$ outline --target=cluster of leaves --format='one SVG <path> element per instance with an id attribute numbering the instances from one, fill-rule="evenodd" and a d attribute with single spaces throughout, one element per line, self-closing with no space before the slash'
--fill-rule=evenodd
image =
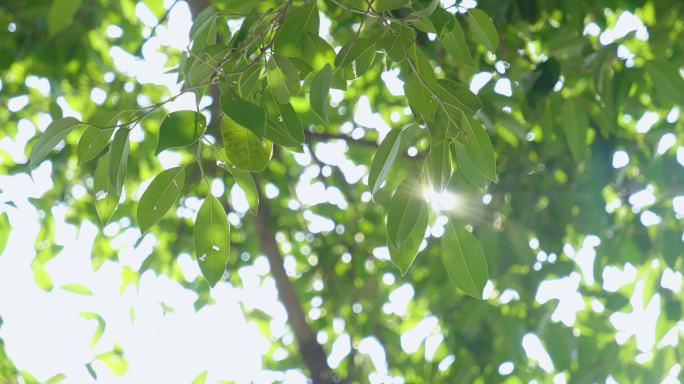
<path id="1" fill-rule="evenodd" d="M 177 151 L 193 167 L 199 144 L 206 177 L 232 185 L 231 172 L 256 209 L 258 191 L 275 187 L 279 193 L 266 198 L 281 252 L 294 262 L 291 281 L 312 326 L 325 350 L 331 350 L 344 321 L 352 352 L 334 369 L 339 375 L 363 382 L 375 367 L 358 349 L 360 341 L 371 336 L 383 343 L 391 375 L 401 375 L 406 382 L 502 382 L 551 381 L 558 372 L 575 382 L 603 382 L 610 376 L 619 382 L 658 382 L 665 378 L 684 352 L 682 343 L 644 349 L 632 339 L 617 344 L 612 314 L 641 313 L 642 302 L 661 306 L 655 324 L 656 341 L 676 329 L 681 318 L 682 294 L 661 285 L 661 277 L 683 268 L 681 217 L 673 213 L 674 200 L 684 188 L 682 169 L 676 160 L 684 126 L 675 109 L 683 105 L 681 68 L 684 50 L 681 17 L 684 4 L 678 0 L 611 0 L 602 2 L 480 1 L 476 5 L 496 22 L 500 42 L 494 53 L 471 20 L 478 11 L 456 5 L 447 10 L 458 24 L 439 20 L 440 5 L 428 17 L 412 17 L 430 2 L 377 2 L 402 5 L 383 12 L 363 1 L 321 0 L 315 4 L 330 21 L 330 37 L 323 38 L 334 50 L 305 76 L 307 60 L 279 53 L 293 64 L 302 83 L 279 85 L 279 100 L 286 92 L 303 128 L 303 141 L 259 97 L 258 89 L 269 91 L 285 80 L 276 70 L 287 66 L 274 59 L 269 83 L 268 63 L 275 52 L 281 2 L 222 0 L 204 18 L 215 21 L 216 41 L 226 49 L 239 33 L 228 34 L 225 20 L 244 20 L 243 46 L 256 38 L 241 66 L 231 66 L 213 53 L 187 52 L 180 79 L 190 72 L 198 78 L 185 89 L 208 93 L 215 99 L 238 97 L 267 110 L 261 143 L 274 142 L 271 160 L 255 182 L 227 156 L 218 118 L 210 120 L 202 139 Z M 16 32 L 0 34 L 0 67 L 3 73 L 0 101 L 25 93 L 32 101 L 18 113 L 0 107 L 0 117 L 9 136 L 19 136 L 19 120 L 26 119 L 39 127 L 40 113 L 49 110 L 54 122 L 63 117 L 56 100 L 62 96 L 90 122 L 104 128 L 127 123 L 150 111 L 132 132 L 142 127 L 146 140 L 128 136 L 131 150 L 123 189 L 130 193 L 161 172 L 155 153 L 161 136 L 160 128 L 167 117 L 162 108 L 135 110 L 110 121 L 96 122 L 103 111 L 139 108 L 138 94 L 162 101 L 163 90 L 117 72 L 108 51 L 112 45 L 140 55 L 140 35 L 146 32 L 134 13 L 137 1 L 89 2 L 18 0 L 0 6 L 0 22 L 16 22 Z M 465 300 L 460 292 L 444 290 L 453 269 L 435 268 L 444 256 L 440 244 L 452 251 L 471 242 L 458 226 L 447 225 L 441 237 L 434 229 L 444 218 L 432 215 L 421 256 L 412 262 L 409 279 L 393 278 L 396 268 L 372 256 L 380 245 L 393 246 L 385 220 L 394 194 L 406 178 L 430 185 L 446 181 L 438 166 L 451 163 L 452 173 L 447 189 L 458 193 L 463 203 L 449 221 L 471 224 L 482 245 L 493 290 L 487 301 Z M 55 224 L 49 210 L 56 204 L 68 202 L 67 221 L 77 225 L 114 207 L 96 199 L 98 191 L 110 189 L 109 165 L 102 165 L 98 185 L 90 196 L 72 196 L 68 191 L 83 184 L 89 187 L 98 162 L 93 159 L 77 167 L 79 135 L 65 136 L 66 149 L 50 152 L 55 188 L 31 202 L 45 216 L 31 266 L 41 289 L 53 289 L 45 265 L 60 249 L 52 244 Z M 496 184 L 481 188 L 492 180 L 468 162 L 462 114 L 450 117 L 459 125 L 455 133 L 440 130 L 448 116 L 429 90 L 438 94 L 447 78 L 467 85 L 478 69 L 493 79 L 479 90 L 477 120 L 487 129 L 496 155 Z M 156 223 L 158 244 L 139 269 L 122 268 L 122 286 L 136 284 L 138 275 L 149 269 L 171 278 L 197 294 L 197 308 L 212 302 L 205 280 L 186 281 L 176 262 L 177 255 L 195 249 L 190 219 L 169 215 Z M 314 148 L 329 140 L 345 140 L 347 158 L 356 164 L 371 164 L 368 181 L 375 203 L 365 203 L 369 187 L 344 176 L 337 165 L 316 158 L 311 150 L 311 166 L 292 159 L 302 142 Z M 252 224 L 256 217 L 242 217 L 231 227 L 230 283 L 241 284 L 240 271 L 264 251 Z M 347 85 L 343 98 L 328 105 L 320 90 L 339 87 L 337 49 L 363 39 L 375 47 L 370 65 L 362 51 L 346 72 L 367 71 Z M 568 282 L 581 273 L 573 298 L 585 307 L 560 324 L 555 300 L 540 302 L 535 295 L 546 281 Z M 304 365 L 289 337 L 270 332 L 270 314 L 245 310 L 274 345 L 288 351 L 287 359 L 270 352 L 263 358 L 267 367 L 284 370 Z M 314 181 L 343 194 L 347 208 L 327 202 L 297 206 L 293 183 L 318 166 Z M 396 124 L 376 152 L 377 133 L 354 119 L 354 108 L 363 95 L 386 122 Z M 405 349 L 401 336 L 434 316 L 441 330 L 430 338 L 442 340 L 434 350 L 422 342 L 415 350 Z M 407 36 L 424 55 L 437 79 L 437 87 L 426 87 L 412 74 L 420 53 L 393 46 L 391 36 Z M 537 334 L 553 361 L 553 372 L 545 372 L 527 357 L 520 344 L 526 332 Z M 188 207 L 194 196 L 209 196 L 209 189 L 197 168 L 186 168 L 179 207 Z M 122 233 L 136 220 L 139 201 L 121 198 L 109 221 Z M 601 239 L 591 271 L 581 269 L 569 247 L 578 251 L 589 233 Z M 609 33 L 626 10 L 643 22 L 647 37 L 631 32 L 612 41 Z M 94 269 L 117 256 L 107 235 L 97 238 L 92 253 Z M 615 289 L 604 281 L 605 271 L 631 267 L 637 270 L 636 279 Z M 378 78 L 389 67 L 404 81 L 406 98 L 393 96 Z M 240 94 L 240 71 L 259 55 L 252 93 Z M 311 213 L 333 220 L 335 232 L 320 234 L 306 228 Z M 18 175 L 27 170 L 22 161 L 0 151 L 2 172 Z M 388 304 L 397 290 L 407 291 L 407 283 L 415 294 L 402 314 Z M 643 208 L 630 205 L 630 196 L 644 189 L 652 190 L 656 201 Z M 29 74 L 49 80 L 50 95 L 42 94 L 24 83 Z M 647 112 L 660 117 L 647 133 L 637 130 L 637 120 Z M 104 105 L 94 105 L 88 96 L 93 86 L 108 91 Z M 611 156 L 618 150 L 629 154 L 629 165 L 613 169 Z M 408 223 L 394 226 L 394 234 L 409 234 L 404 244 L 416 244 Z M 404 269 L 412 258 L 407 246 L 393 260 Z M 165 13 L 160 1 L 144 1 L 160 20 Z M 106 28 L 113 23 L 124 29 L 121 37 L 107 38 Z M 0 378 L 17 371 L 0 356 Z M 645 226 L 640 219 L 645 210 L 662 221 Z M 676 143 L 662 153 L 659 142 L 669 133 Z M 516 365 L 509 377 L 497 369 L 504 360 Z M 498 93 L 495 85 L 509 81 L 511 94 Z M 451 145 L 439 145 L 434 132 L 447 134 Z M 163 49 L 171 65 L 180 64 L 176 53 Z M 306 2 L 293 2 L 282 17 L 303 6 Z M 422 209 L 413 212 L 417 226 L 422 226 Z M 60 9 L 70 12 L 68 17 L 49 17 Z M 477 289 L 460 279 L 464 292 Z M 108 71 L 116 72 L 112 82 L 103 80 Z M 217 85 L 223 93 L 219 98 L 211 91 Z M 413 113 L 404 113 L 407 98 Z M 354 134 L 343 125 L 353 121 Z"/>
<path id="2" fill-rule="evenodd" d="M 416 122 L 390 132 L 379 148 L 370 167 L 369 186 L 375 194 L 384 184 L 385 178 L 406 138 L 405 130 L 426 127 L 425 133 L 418 133 L 418 141 L 424 136 L 429 140 L 428 155 L 393 192 L 387 215 L 387 239 L 392 258 L 404 275 L 415 258 L 428 226 L 429 209 L 423 192 L 428 184 L 438 193 L 447 189 L 455 164 L 459 166 L 473 184 L 484 187 L 491 181 L 497 181 L 494 150 L 484 126 L 472 116 L 482 107 L 479 98 L 464 85 L 448 78 L 438 78 L 428 58 L 418 44 L 416 30 L 426 33 L 438 33 L 440 43 L 462 65 L 473 67 L 473 62 L 458 18 L 433 2 L 405 0 L 339 5 L 362 15 L 355 37 L 337 51 L 319 35 L 319 10 L 315 1 L 287 2 L 275 7 L 269 2 L 259 2 L 247 16 L 210 7 L 198 15 L 190 31 L 191 47 L 182 57 L 177 69 L 184 91 L 193 91 L 199 100 L 213 84 L 219 87 L 222 117 L 219 125 L 221 146 L 215 144 L 219 138 L 207 132 L 206 118 L 198 111 L 180 111 L 169 114 L 162 122 L 155 154 L 171 148 L 197 146 L 196 162 L 202 175 L 202 146 L 212 147 L 213 159 L 234 175 L 235 180 L 249 191 L 255 190 L 247 172 L 261 172 L 268 164 L 275 144 L 291 151 L 302 151 L 305 140 L 304 125 L 328 124 L 330 88 L 345 90 L 348 82 L 364 75 L 372 66 L 399 67 L 406 78 L 405 92 Z M 57 144 L 80 125 L 86 127 L 78 143 L 79 164 L 97 159 L 93 180 L 97 212 L 103 225 L 109 221 L 121 199 L 130 149 L 128 140 L 131 130 L 150 113 L 178 96 L 174 96 L 140 111 L 119 111 L 105 114 L 84 123 L 70 116 L 53 121 L 33 147 L 30 158 L 31 168 L 42 161 Z M 195 251 L 201 270 L 212 286 L 221 279 L 230 256 L 230 234 L 227 216 L 221 203 L 209 193 L 195 221 Z M 444 263 L 454 283 L 470 295 L 480 298 L 488 276 L 482 248 L 471 233 L 451 223 L 442 245 Z M 138 225 L 143 235 L 174 206 L 183 190 L 187 165 L 165 170 L 155 177 L 141 197 L 137 210 Z M 471 9 L 466 16 L 473 34 L 488 50 L 496 51 L 499 35 L 489 17 L 480 9 Z M 315 119 L 300 117 L 290 100 L 307 90 L 309 95 L 309 109 Z M 231 17 L 245 17 L 239 30 L 232 35 L 222 22 Z M 401 17 L 392 17 L 393 12 L 401 12 Z"/>

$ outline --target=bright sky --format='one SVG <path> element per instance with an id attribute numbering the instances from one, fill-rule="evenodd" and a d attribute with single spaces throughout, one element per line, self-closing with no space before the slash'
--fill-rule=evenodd
<path id="1" fill-rule="evenodd" d="M 121 295 L 119 289 L 123 267 L 138 268 L 146 257 L 154 252 L 155 236 L 150 234 L 135 248 L 140 232 L 126 220 L 109 225 L 104 234 L 116 234 L 118 228 L 128 228 L 112 238 L 112 245 L 119 249 L 119 263 L 107 262 L 95 273 L 90 266 L 90 251 L 98 229 L 87 220 L 77 227 L 64 222 L 65 207 L 56 205 L 50 213 L 56 218 L 57 232 L 55 238 L 64 248 L 46 267 L 56 288 L 49 293 L 36 286 L 30 264 L 35 255 L 34 244 L 40 227 L 38 211 L 28 202 L 28 197 L 39 197 L 52 187 L 51 162 L 44 162 L 33 174 L 35 183 L 26 175 L 0 176 L 0 201 L 14 201 L 16 208 L 0 203 L 0 210 L 9 214 L 12 230 L 8 247 L 0 257 L 0 312 L 3 322 L 0 332 L 8 353 L 17 366 L 43 381 L 60 372 L 67 375 L 67 382 L 82 383 L 93 381 L 83 365 L 120 344 L 130 367 L 122 378 L 97 360 L 92 364 L 101 382 L 151 382 L 186 383 L 206 369 L 209 383 L 221 379 L 239 382 L 285 380 L 289 383 L 307 382 L 301 371 L 273 372 L 262 369 L 261 358 L 271 344 L 243 315 L 242 308 L 258 308 L 272 316 L 271 331 L 276 336 L 289 334 L 284 308 L 279 302 L 265 256 L 239 271 L 244 286 L 238 287 L 224 281 L 211 291 L 216 302 L 195 313 L 193 305 L 197 295 L 171 280 L 148 271 L 141 276 L 139 289 L 129 285 Z M 611 292 L 637 280 L 637 271 L 630 263 L 593 272 L 593 262 L 601 239 L 589 233 L 578 250 L 567 244 L 562 253 L 577 262 L 579 271 L 541 284 L 535 299 L 540 303 L 558 299 L 558 305 L 550 320 L 573 326 L 578 311 L 585 309 L 585 302 L 577 290 L 581 282 L 595 285 L 594 274 L 603 273 L 603 289 Z M 190 25 L 190 13 L 186 3 L 180 1 L 169 14 L 168 27 L 162 25 L 143 47 L 144 62 L 115 45 L 110 52 L 119 71 L 142 82 L 165 85 L 173 95 L 179 91 L 174 75 L 165 75 L 166 55 L 156 52 L 161 45 L 185 49 Z M 297 199 L 290 202 L 291 208 L 308 207 L 327 202 L 344 209 L 349 205 L 338 188 L 326 185 L 315 178 L 332 166 L 339 167 L 349 183 L 366 182 L 367 166 L 354 163 L 346 157 L 347 143 L 336 141 L 318 144 L 313 150 L 325 166 L 314 164 L 308 151 L 294 157 L 304 168 L 296 187 Z M 660 296 L 656 294 L 645 304 L 642 299 L 644 281 L 638 281 L 632 300 L 633 312 L 611 314 L 610 319 L 618 331 L 617 341 L 622 344 L 635 335 L 641 363 L 649 360 L 655 344 L 677 343 L 684 324 L 680 322 L 664 341 L 655 340 L 655 322 L 660 310 Z M 426 360 L 431 360 L 443 338 L 437 317 L 428 316 L 400 337 L 405 353 L 415 353 L 424 342 Z M 368 380 L 374 383 L 403 383 L 403 378 L 389 376 L 384 348 L 374 337 L 363 338 L 358 351 L 369 356 L 375 370 Z M 45 130 L 50 116 L 40 115 L 38 128 L 27 120 L 19 122 L 17 138 L 0 138 L 0 149 L 8 152 L 15 161 L 25 161 L 25 145 L 37 130 Z M 388 316 L 404 316 L 414 293 L 412 286 L 387 272 L 382 282 L 395 288 L 382 308 Z M 628 203 L 646 226 L 657 224 L 661 218 L 647 208 L 657 200 L 651 185 L 629 197 L 628 202 L 614 201 L 606 205 L 606 212 Z M 635 29 L 638 38 L 648 39 L 648 32 L 637 17 L 625 11 L 614 28 L 601 32 L 595 24 L 587 26 L 585 33 L 599 35 L 606 44 Z M 318 333 L 319 342 L 333 341 L 328 362 L 335 368 L 350 351 L 350 339 L 343 320 L 335 319 L 333 334 Z M 383 138 L 391 127 L 362 96 L 354 114 L 354 124 L 378 131 Z M 470 87 L 475 93 L 496 77 L 495 91 L 508 97 L 516 90 L 505 76 L 506 66 L 501 61 L 496 73 L 476 73 Z M 537 335 L 529 333 L 522 340 L 524 350 L 543 370 L 550 371 L 554 368 Z M 436 212 L 454 209 L 463 203 L 463 196 L 425 191 Z M 488 283 L 484 293 L 493 305 L 520 299 L 516 291 Z M 338 223 L 305 209 L 304 216 L 312 233 L 333 231 Z M 248 207 L 244 194 L 236 185 L 230 195 L 237 212 L 230 215 L 231 224 L 238 224 Z M 184 253 L 177 258 L 185 279 L 192 282 L 200 274 L 194 258 Z M 102 337 L 91 350 L 90 341 L 98 322 L 82 317 L 81 312 L 99 313 L 107 324 Z M 666 269 L 660 284 L 678 293 L 682 288 L 682 273 Z M 554 263 L 559 256 L 539 249 L 539 242 L 532 238 L 529 246 L 538 253 L 533 269 L 540 270 L 542 263 Z M 403 95 L 403 88 L 395 70 L 381 75 L 392 94 Z M 661 117 L 649 111 L 637 120 L 636 131 L 645 134 Z M 194 95 L 187 94 L 167 106 L 168 111 L 194 108 Z M 142 23 L 151 27 L 158 22 L 142 2 L 135 9 Z M 441 237 L 448 218 L 440 214 L 425 236 Z M 177 215 L 194 217 L 202 201 L 190 198 Z M 617 169 L 629 165 L 629 154 L 621 149 L 613 154 L 613 167 Z M 165 168 L 177 165 L 181 157 L 168 150 L 159 159 Z M 659 141 L 657 152 L 661 155 L 677 142 L 670 132 Z M 60 288 L 73 282 L 90 288 L 92 295 L 77 294 Z M 28 105 L 28 96 L 11 98 L 8 107 L 13 113 Z M 684 218 L 684 195 L 672 199 L 677 217 Z M 343 132 L 363 136 L 364 129 L 349 122 L 340 128 Z M 34 76 L 27 78 L 27 85 L 45 92 L 46 82 Z M 511 361 L 502 361 L 498 371 L 503 375 L 513 374 L 515 367 Z M 101 103 L 107 95 L 103 89 L 93 89 L 92 100 Z M 390 259 L 386 246 L 372 252 L 378 259 Z M 80 117 L 63 98 L 59 101 L 66 114 Z M 226 192 L 221 181 L 215 181 L 211 191 L 218 196 Z M 455 359 L 451 354 L 439 364 L 445 371 Z M 122 31 L 116 26 L 107 27 L 108 36 L 117 37 Z M 324 38 L 331 23 L 322 15 L 321 24 Z M 684 166 L 684 147 L 677 148 L 677 160 Z M 76 198 L 88 192 L 82 186 L 71 191 Z M 294 274 L 292 257 L 285 257 L 286 269 Z M 604 310 L 599 302 L 591 303 L 591 309 L 599 313 Z M 266 193 L 274 196 L 279 192 L 275 186 L 269 186 Z M 332 93 L 332 103 L 340 102 L 341 93 Z M 491 195 L 484 195 L 480 204 L 489 204 Z M 669 376 L 674 378 L 680 368 L 677 364 Z M 321 312 L 311 311 L 308 316 L 316 319 Z M 278 350 L 276 356 L 286 357 L 286 350 Z M 553 382 L 566 382 L 561 374 Z M 212 100 L 204 98 L 201 105 L 207 106 Z M 162 303 L 174 312 L 165 312 Z"/>

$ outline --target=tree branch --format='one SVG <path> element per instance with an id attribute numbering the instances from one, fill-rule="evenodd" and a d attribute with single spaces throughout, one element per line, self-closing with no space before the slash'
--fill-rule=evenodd
<path id="1" fill-rule="evenodd" d="M 269 261 L 271 273 L 275 281 L 280 301 L 284 304 L 288 316 L 288 320 L 296 339 L 301 356 L 308 368 L 314 383 L 319 384 L 335 383 L 337 381 L 333 372 L 327 363 L 326 355 L 322 347 L 318 342 L 310 326 L 307 322 L 298 297 L 290 280 L 285 271 L 283 258 L 277 245 L 274 232 L 269 226 L 272 222 L 270 206 L 258 187 L 260 197 L 258 214 L 255 219 L 256 225 L 256 231 L 260 241 L 261 249 Z M 258 180 L 255 175 L 255 181 L 258 186 Z"/>

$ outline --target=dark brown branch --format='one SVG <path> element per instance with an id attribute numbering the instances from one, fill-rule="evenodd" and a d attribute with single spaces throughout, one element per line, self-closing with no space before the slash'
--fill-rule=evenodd
<path id="1" fill-rule="evenodd" d="M 271 273 L 275 281 L 279 297 L 285 308 L 288 315 L 288 320 L 298 345 L 301 356 L 310 372 L 313 382 L 319 384 L 336 383 L 335 375 L 328 364 L 326 355 L 322 347 L 318 342 L 310 326 L 307 321 L 298 297 L 290 280 L 285 271 L 283 258 L 277 245 L 274 232 L 270 226 L 272 222 L 271 209 L 265 197 L 260 194 L 258 215 L 255 219 L 256 225 L 256 230 L 260 243 L 262 252 L 266 255 L 270 265 Z M 255 180 L 258 186 L 258 181 L 255 176 Z"/>

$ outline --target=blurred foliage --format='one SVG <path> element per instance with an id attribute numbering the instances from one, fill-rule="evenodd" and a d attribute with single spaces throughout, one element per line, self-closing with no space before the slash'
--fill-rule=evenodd
<path id="1" fill-rule="evenodd" d="M 309 167 L 296 160 L 295 153 L 327 141 L 344 140 L 349 161 L 369 167 L 378 144 L 378 132 L 353 119 L 361 96 L 395 129 L 415 121 L 428 123 L 431 106 L 414 97 L 409 111 L 406 97 L 393 96 L 380 78 L 388 67 L 402 68 L 399 77 L 409 85 L 422 60 L 408 48 L 406 55 L 416 62 L 393 63 L 393 52 L 380 50 L 369 59 L 366 47 L 356 48 L 352 66 L 343 65 L 352 58 L 338 57 L 331 87 L 346 89 L 324 117 L 312 109 L 299 83 L 277 78 L 273 66 L 262 77 L 278 101 L 288 98 L 301 119 L 306 135 L 305 143 L 265 136 L 278 144 L 267 167 L 258 175 L 256 192 L 271 183 L 279 192 L 265 201 L 281 254 L 297 261 L 290 279 L 313 331 L 329 335 L 322 348 L 329 352 L 336 333 L 333 324 L 342 320 L 353 344 L 352 351 L 334 371 L 351 382 L 366 382 L 374 367 L 367 356 L 356 351 L 362 338 L 375 337 L 384 347 L 391 375 L 403 377 L 405 382 L 494 383 L 551 382 L 560 371 L 572 383 L 604 382 L 609 375 L 618 382 L 659 383 L 682 358 L 684 343 L 639 350 L 633 337 L 618 344 L 610 315 L 634 311 L 630 299 L 640 281 L 644 286 L 643 303 L 655 300 L 661 305 L 656 325 L 656 343 L 681 322 L 682 293 L 660 285 L 665 270 L 682 271 L 682 217 L 673 212 L 673 198 L 684 191 L 681 150 L 684 127 L 677 111 L 684 106 L 682 67 L 684 60 L 684 3 L 678 0 L 545 1 L 541 0 L 480 1 L 476 6 L 495 22 L 499 43 L 495 53 L 487 50 L 493 43 L 490 35 L 476 28 L 477 18 L 459 3 L 448 7 L 460 25 L 469 54 L 440 43 L 446 37 L 434 28 L 435 19 L 425 19 L 434 1 L 377 1 L 389 8 L 378 17 L 365 16 L 367 3 L 359 0 L 321 0 L 314 3 L 330 22 L 328 43 L 337 48 L 350 44 L 378 44 L 384 29 L 394 28 L 414 39 L 436 77 L 469 84 L 474 75 L 488 74 L 492 78 L 477 93 L 483 106 L 476 115 L 489 134 L 496 157 L 497 184 L 478 179 L 452 154 L 454 170 L 445 188 L 460 201 L 452 211 L 431 212 L 425 245 L 404 277 L 392 262 L 375 257 L 387 243 L 385 219 L 393 191 L 405 177 L 414 178 L 431 146 L 433 132 L 421 128 L 403 133 L 401 152 L 373 200 L 364 181 L 350 182 L 339 167 L 312 156 Z M 168 98 L 165 87 L 141 83 L 116 69 L 109 51 L 114 46 L 140 56 L 145 39 L 153 31 L 138 21 L 133 0 L 103 1 L 17 0 L 0 4 L 0 119 L 4 136 L 15 139 L 22 119 L 44 130 L 46 120 L 62 118 L 61 97 L 88 122 L 105 112 L 138 110 Z M 48 212 L 55 204 L 68 203 L 67 221 L 100 223 L 93 184 L 96 160 L 78 164 L 77 144 L 81 134 L 72 133 L 49 155 L 55 187 L 33 203 L 44 215 L 33 267 L 37 285 L 52 290 L 52 282 L 42 266 L 59 250 L 52 243 L 55 225 Z M 169 69 L 180 71 L 187 87 L 218 62 L 193 66 L 187 61 L 219 58 L 221 43 L 250 40 L 264 21 L 279 17 L 282 2 L 253 0 L 213 2 L 221 17 L 214 32 L 219 44 L 202 47 L 195 42 L 207 38 L 206 28 L 194 27 L 194 57 L 162 45 Z M 483 302 L 469 297 L 452 285 L 441 261 L 440 230 L 445 225 L 443 215 L 470 228 L 482 244 L 493 288 Z M 191 218 L 168 214 L 150 228 L 158 242 L 139 271 L 127 270 L 121 284 L 135 284 L 146 269 L 168 276 L 198 294 L 197 309 L 212 302 L 207 280 L 185 281 L 175 256 L 194 249 Z M 161 108 L 148 112 L 139 122 L 144 140 L 132 140 L 123 189 L 127 196 L 109 219 L 121 232 L 135 225 L 140 186 L 162 172 L 155 151 L 166 112 Z M 222 180 L 228 192 L 235 181 L 244 189 L 252 188 L 246 175 L 215 164 L 225 160 L 210 147 L 199 147 L 204 169 L 194 166 L 197 146 L 177 148 L 188 171 L 178 206 L 187 208 L 189 199 L 206 197 L 209 192 L 201 177 Z M 230 233 L 231 252 L 226 278 L 232 284 L 241 285 L 239 268 L 251 264 L 263 252 L 253 215 L 241 213 Z M 556 299 L 541 303 L 536 298 L 541 284 L 581 273 L 578 291 L 584 304 L 573 323 L 558 322 Z M 314 180 L 339 191 L 349 205 L 344 208 L 326 202 L 310 206 L 297 201 L 295 186 L 306 169 L 314 169 Z M 257 310 L 246 313 L 274 344 L 290 352 L 285 360 L 264 356 L 265 367 L 277 370 L 306 366 L 290 336 L 271 337 L 269 316 Z M 438 318 L 441 341 L 433 354 L 423 342 L 415 353 L 402 349 L 401 336 L 426 318 Z M 553 360 L 554 370 L 548 373 L 527 357 L 520 343 L 527 333 L 537 334 Z M 606 267 L 622 268 L 628 263 L 636 267 L 638 278 L 614 291 L 603 285 Z M 392 292 L 407 282 L 415 290 L 404 315 L 392 314 L 387 303 Z M 92 249 L 92 268 L 118 258 L 108 236 L 99 235 Z M 0 172 L 11 175 L 29 171 L 29 160 L 0 150 Z M 0 339 L 0 379 L 12 382 L 18 377 L 34 383 L 29 373 L 19 371 L 5 354 Z M 296 62 L 279 65 L 291 74 L 299 70 L 306 90 L 323 65 Z M 625 12 L 638 16 L 647 31 L 611 32 Z M 254 10 L 262 19 L 246 16 L 241 25 L 255 25 L 255 32 L 231 34 L 225 21 Z M 313 234 L 306 227 L 311 213 L 334 220 L 335 231 Z M 125 372 L 124 351 L 118 349 L 97 357 L 118 372 Z M 657 199 L 644 208 L 629 203 L 630 195 L 650 187 Z M 637 121 L 649 111 L 659 116 L 648 132 L 637 131 Z M 592 270 L 579 269 L 580 248 L 595 256 Z M 166 11 L 160 1 L 143 1 L 163 24 Z M 218 84 L 224 95 L 241 90 L 247 80 Z M 9 110 L 10 99 L 27 94 L 29 103 L 19 110 Z M 107 92 L 103 105 L 96 105 L 89 95 L 95 86 Z M 626 151 L 629 164 L 617 168 L 612 166 L 615 151 Z M 29 76 L 49 83 L 48 95 L 29 85 Z M 674 136 L 674 144 L 661 154 L 656 150 L 666 133 Z M 221 142 L 218 119 L 210 119 L 207 132 Z M 495 92 L 496 83 L 511 83 L 511 97 Z M 498 367 L 508 360 L 516 367 L 510 375 L 500 375 Z M 78 184 L 93 192 L 75 199 L 70 191 Z M 110 24 L 122 29 L 119 37 L 107 37 Z M 9 225 L 0 216 L 0 245 Z M 245 70 L 237 62 L 225 72 Z M 72 290 L 88 293 L 87 287 L 73 285 Z M 232 210 L 225 195 L 220 198 L 226 209 Z M 194 90 L 216 96 L 212 88 Z M 594 251 L 586 245 L 599 238 Z M 27 154 L 39 140 L 27 144 Z M 303 8 L 313 3 L 296 1 Z"/>

